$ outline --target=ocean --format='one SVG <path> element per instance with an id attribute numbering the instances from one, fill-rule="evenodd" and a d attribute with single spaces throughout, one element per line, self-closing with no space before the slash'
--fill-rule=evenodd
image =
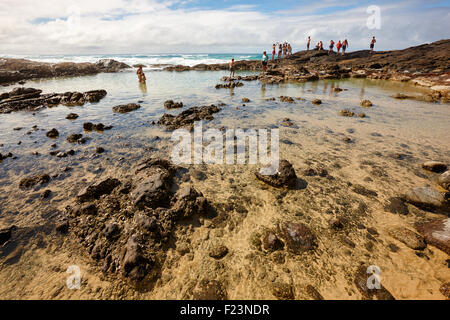
<path id="1" fill-rule="evenodd" d="M 161 65 L 178 65 L 193 66 L 199 64 L 207 64 L 228 63 L 233 57 L 236 61 L 243 60 L 259 60 L 262 54 L 251 53 L 249 54 L 238 53 L 216 54 L 209 54 L 205 53 L 203 54 L 113 54 L 79 55 L 3 55 L 3 57 L 10 58 L 20 58 L 51 63 L 66 62 L 95 62 L 101 59 L 113 59 L 127 64 L 131 66 L 137 64 L 143 64 L 147 66 L 147 69 L 161 69 Z"/>

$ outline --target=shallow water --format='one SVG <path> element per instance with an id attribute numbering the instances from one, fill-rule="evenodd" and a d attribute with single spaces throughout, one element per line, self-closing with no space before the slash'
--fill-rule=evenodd
<path id="1" fill-rule="evenodd" d="M 17 159 L 6 159 L 0 165 L 0 227 L 14 225 L 33 228 L 47 223 L 70 202 L 80 189 L 101 176 L 129 177 L 128 169 L 146 156 L 169 156 L 171 150 L 170 133 L 152 124 L 165 112 L 163 102 L 169 99 L 183 102 L 186 107 L 225 103 L 222 111 L 214 115 L 215 120 L 204 123 L 204 127 L 225 128 L 280 128 L 280 158 L 291 161 L 299 176 L 307 181 L 307 189 L 285 193 L 265 187 L 254 179 L 255 166 L 194 166 L 207 174 L 206 181 L 191 181 L 213 204 L 234 203 L 237 209 L 229 213 L 228 224 L 211 229 L 207 226 L 196 228 L 188 238 L 194 258 L 179 257 L 174 250 L 169 252 L 167 272 L 154 290 L 137 296 L 134 291 L 126 291 L 125 298 L 182 298 L 186 293 L 184 284 L 213 267 L 202 257 L 210 241 L 220 241 L 226 244 L 232 253 L 226 265 L 229 298 L 272 298 L 257 282 L 274 278 L 294 283 L 298 292 L 297 299 L 306 298 L 302 292 L 304 282 L 313 283 L 325 298 L 358 298 L 358 294 L 346 280 L 347 271 L 360 261 L 375 261 L 389 272 L 386 276 L 386 285 L 397 298 L 439 298 L 438 288 L 441 281 L 449 281 L 450 276 L 445 273 L 444 254 L 435 249 L 430 261 L 417 257 L 413 251 L 403 246 L 401 252 L 394 255 L 387 250 L 385 244 L 393 242 L 386 231 L 393 225 L 413 226 L 416 216 L 435 215 L 418 211 L 405 218 L 383 212 L 383 201 L 414 186 L 432 184 L 436 176 L 422 171 L 419 164 L 427 160 L 438 160 L 450 163 L 450 109 L 447 105 L 394 99 L 389 96 L 399 93 L 416 93 L 424 90 L 404 83 L 357 79 L 264 85 L 257 82 L 244 82 L 244 86 L 233 90 L 214 88 L 225 72 L 147 72 L 147 86 L 138 85 L 134 71 L 74 78 L 62 78 L 27 82 L 25 86 L 42 89 L 44 93 L 104 89 L 109 93 L 99 103 L 76 107 L 61 106 L 34 112 L 19 112 L 0 116 L 0 153 L 12 152 Z M 50 281 L 46 289 L 26 282 L 30 275 L 14 278 L 0 287 L 0 292 L 10 297 L 45 297 L 49 298 L 86 297 L 106 298 L 117 297 L 115 280 L 103 280 L 86 255 L 68 240 L 59 246 L 48 240 L 44 246 L 32 245 L 16 264 L 6 264 L 0 271 L 0 279 L 10 277 L 19 270 L 33 270 L 35 277 Z M 248 244 L 250 233 L 261 228 L 274 228 L 279 219 L 301 219 L 321 236 L 321 252 L 300 262 L 294 258 L 287 258 L 282 270 L 267 257 L 255 256 Z M 328 219 L 348 213 L 352 218 L 377 228 L 380 238 L 373 252 L 365 251 L 365 234 L 357 230 L 347 234 L 358 246 L 350 255 L 328 231 Z M 60 288 L 66 267 L 62 266 L 74 260 L 82 265 L 91 284 L 86 290 L 74 293 Z M 20 178 L 38 173 L 46 173 L 57 176 L 47 185 L 27 192 L 18 189 Z M 302 176 L 302 170 L 315 165 L 325 166 L 333 180 Z M 368 199 L 350 192 L 349 183 L 363 185 L 379 194 L 378 199 Z M 112 106 L 140 101 L 142 108 L 127 114 L 113 114 Z M 110 131 L 85 133 L 81 125 L 88 121 L 114 126 Z M 85 145 L 73 145 L 64 139 L 71 133 L 82 133 L 92 139 Z M 61 159 L 48 155 L 54 142 L 61 151 L 76 150 L 76 155 Z M 338 116 L 338 111 L 345 108 L 365 113 L 367 118 L 350 118 Z M 350 214 L 362 201 L 369 208 L 365 214 Z M 55 140 L 47 138 L 44 134 L 52 128 L 57 128 L 61 136 Z M 293 104 L 279 102 L 278 96 L 302 97 Z M 287 117 L 297 126 L 288 128 L 279 125 L 281 120 Z M 358 106 L 362 99 L 369 99 L 375 105 L 369 109 Z M 53 190 L 50 199 L 42 200 L 39 195 L 46 189 Z M 74 121 L 64 119 L 72 111 L 80 116 Z M 101 155 L 94 154 L 97 146 L 103 146 L 107 151 Z M 310 101 L 317 97 L 324 103 L 315 107 Z M 10 289 L 15 284 L 27 289 L 22 292 Z M 395 152 L 404 155 L 404 160 L 393 159 Z M 242 97 L 247 97 L 252 101 L 243 106 Z M 337 93 L 332 90 L 336 87 L 348 90 Z M 353 143 L 344 142 L 343 137 L 351 137 Z M 12 87 L 0 88 L 0 92 L 10 91 Z M 330 277 L 336 268 L 343 271 Z M 41 269 L 43 265 L 52 265 L 51 269 Z M 410 271 L 410 264 L 418 265 L 416 269 Z M 277 101 L 265 101 L 274 96 Z"/>

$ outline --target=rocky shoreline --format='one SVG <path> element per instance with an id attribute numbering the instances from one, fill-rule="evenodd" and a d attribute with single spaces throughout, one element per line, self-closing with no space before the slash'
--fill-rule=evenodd
<path id="1" fill-rule="evenodd" d="M 68 76 L 79 76 L 92 75 L 104 72 L 118 72 L 122 70 L 132 68 L 126 64 L 110 59 L 102 59 L 94 63 L 75 63 L 71 62 L 55 63 L 47 63 L 34 61 L 23 59 L 0 58 L 0 85 L 5 86 L 19 82 L 21 85 L 26 80 L 57 77 Z"/>
<path id="2" fill-rule="evenodd" d="M 224 76 L 223 81 L 258 80 L 263 83 L 270 84 L 292 81 L 298 82 L 313 81 L 321 79 L 334 79 L 357 78 L 378 79 L 407 82 L 430 89 L 431 93 L 425 97 L 405 96 L 404 99 L 418 99 L 433 102 L 441 101 L 447 104 L 450 100 L 450 40 L 443 40 L 429 44 L 426 44 L 402 50 L 377 52 L 373 55 L 367 50 L 352 52 L 340 57 L 335 53 L 328 55 L 328 51 L 306 51 L 298 52 L 290 57 L 281 60 L 269 61 L 268 72 L 257 77 L 236 77 L 232 79 Z M 205 71 L 228 70 L 228 64 L 214 64 L 208 65 L 201 64 L 190 67 L 186 66 L 172 66 L 164 68 L 164 70 L 181 72 L 186 71 Z M 261 65 L 259 61 L 237 61 L 234 68 L 239 71 L 261 71 Z M 235 87 L 231 85 L 218 85 L 218 87 Z"/>

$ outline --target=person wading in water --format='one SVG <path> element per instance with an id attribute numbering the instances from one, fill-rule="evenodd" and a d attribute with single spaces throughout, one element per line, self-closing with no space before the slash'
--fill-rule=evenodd
<path id="1" fill-rule="evenodd" d="M 146 82 L 146 77 L 143 71 L 142 66 L 139 66 L 139 67 L 136 73 L 138 76 L 139 82 L 141 83 Z"/>

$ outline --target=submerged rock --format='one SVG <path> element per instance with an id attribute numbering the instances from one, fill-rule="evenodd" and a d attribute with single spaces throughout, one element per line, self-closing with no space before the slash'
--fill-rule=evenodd
<path id="1" fill-rule="evenodd" d="M 447 166 L 445 163 L 437 161 L 428 161 L 422 164 L 422 168 L 426 170 L 438 173 L 444 172 L 447 168 Z"/>
<path id="2" fill-rule="evenodd" d="M 118 113 L 127 113 L 138 109 L 142 106 L 139 105 L 134 103 L 129 103 L 131 104 L 124 105 L 120 105 L 113 107 L 113 112 Z"/>
<path id="3" fill-rule="evenodd" d="M 70 120 L 74 120 L 78 118 L 79 117 L 78 115 L 74 113 L 71 113 L 67 115 L 66 118 L 66 119 Z"/>
<path id="4" fill-rule="evenodd" d="M 131 280 L 136 282 L 144 280 L 148 275 L 152 277 L 159 276 L 158 270 L 154 268 L 155 264 L 164 265 L 165 252 L 170 247 L 166 245 L 176 229 L 178 221 L 196 214 L 205 214 L 207 206 L 207 200 L 190 185 L 175 185 L 174 175 L 178 168 L 168 161 L 163 159 L 148 159 L 135 167 L 132 180 L 125 183 L 123 188 L 118 188 L 119 180 L 109 178 L 96 183 L 88 187 L 79 193 L 77 201 L 82 202 L 72 208 L 68 208 L 71 230 L 81 241 L 88 251 L 92 258 L 102 263 L 104 272 L 119 273 Z M 220 253 L 217 257 L 222 256 L 225 250 L 219 249 Z"/>
<path id="5" fill-rule="evenodd" d="M 210 248 L 209 252 L 209 256 L 213 258 L 218 260 L 223 258 L 224 257 L 228 254 L 228 249 L 226 246 L 222 245 L 214 245 Z"/>
<path id="6" fill-rule="evenodd" d="M 351 117 L 355 116 L 355 113 L 347 109 L 342 109 L 344 110 L 340 110 L 339 113 L 340 116 Z"/>
<path id="7" fill-rule="evenodd" d="M 425 209 L 433 209 L 441 207 L 445 204 L 445 200 L 444 195 L 437 191 L 429 187 L 416 187 L 409 190 L 405 195 L 406 201 L 418 207 Z"/>
<path id="8" fill-rule="evenodd" d="M 206 120 L 213 120 L 213 114 L 219 112 L 221 109 L 214 105 L 198 107 L 192 107 L 182 112 L 176 116 L 168 114 L 163 115 L 158 122 L 158 125 L 167 127 L 170 130 L 174 130 L 183 127 L 188 127 L 193 125 L 195 121 Z"/>
<path id="9" fill-rule="evenodd" d="M 322 101 L 319 99 L 316 99 L 312 100 L 312 102 L 313 105 L 318 105 L 322 104 Z"/>
<path id="10" fill-rule="evenodd" d="M 408 247 L 414 250 L 422 250 L 426 248 L 426 244 L 423 237 L 410 230 L 403 227 L 397 227 L 390 230 L 389 229 L 389 234 L 395 239 L 403 243 Z"/>
<path id="11" fill-rule="evenodd" d="M 384 207 L 384 210 L 392 213 L 396 213 L 405 215 L 409 213 L 409 211 L 407 205 L 405 204 L 405 200 L 399 197 L 392 197 L 388 199 L 388 201 Z"/>
<path id="12" fill-rule="evenodd" d="M 429 244 L 434 246 L 438 248 L 449 255 L 450 255 L 450 218 L 446 218 L 444 219 L 436 220 L 425 223 L 417 223 L 416 226 L 418 231 L 425 237 L 425 241 Z"/>
<path id="13" fill-rule="evenodd" d="M 261 181 L 274 187 L 281 188 L 295 188 L 297 181 L 297 177 L 295 171 L 290 162 L 286 160 L 281 160 L 279 164 L 278 172 L 274 175 L 263 175 L 259 172 L 255 173 L 257 179 Z"/>
<path id="14" fill-rule="evenodd" d="M 302 223 L 290 222 L 283 222 L 280 227 L 280 232 L 284 241 L 285 241 L 287 248 L 291 253 L 298 254 L 302 253 L 306 251 L 313 250 L 317 247 L 316 237 L 307 226 Z"/>
<path id="15" fill-rule="evenodd" d="M 282 300 L 294 300 L 295 298 L 293 287 L 289 284 L 285 283 L 276 282 L 272 284 L 271 285 L 271 289 L 272 293 L 277 299 Z"/>
<path id="16" fill-rule="evenodd" d="M 373 106 L 372 102 L 369 100 L 362 100 L 360 103 L 361 106 L 367 108 L 371 107 L 372 106 Z"/>
<path id="17" fill-rule="evenodd" d="M 449 191 L 450 191 L 450 170 L 445 172 L 439 176 L 438 181 L 439 185 L 443 187 L 445 189 Z"/>
<path id="18" fill-rule="evenodd" d="M 225 84 L 218 84 L 214 87 L 217 89 L 230 89 L 238 87 L 241 87 L 245 85 L 241 82 L 229 82 Z"/>
<path id="19" fill-rule="evenodd" d="M 37 175 L 22 179 L 19 183 L 19 187 L 24 190 L 33 188 L 35 185 L 40 184 L 45 184 L 49 182 L 51 178 L 50 177 L 48 174 L 43 174 L 41 175 Z"/>
<path id="20" fill-rule="evenodd" d="M 66 140 L 70 143 L 76 143 L 84 136 L 81 134 L 72 134 L 68 136 Z"/>
<path id="21" fill-rule="evenodd" d="M 0 113 L 9 113 L 14 111 L 25 110 L 33 111 L 43 107 L 53 107 L 60 104 L 70 106 L 78 105 L 79 106 L 83 105 L 87 102 L 98 102 L 107 94 L 105 90 L 96 90 L 83 93 L 77 92 L 55 93 L 41 94 L 41 90 L 30 88 L 17 88 L 8 94 L 8 98 L 0 101 Z"/>
<path id="22" fill-rule="evenodd" d="M 183 107 L 183 103 L 181 102 L 175 102 L 172 100 L 168 100 L 164 102 L 164 107 L 168 109 L 182 108 Z"/>
<path id="23" fill-rule="evenodd" d="M 111 178 L 107 178 L 91 185 L 80 191 L 77 197 L 77 201 L 84 202 L 91 201 L 97 199 L 99 199 L 102 195 L 109 194 L 118 186 L 122 183 L 117 179 Z"/>
<path id="24" fill-rule="evenodd" d="M 395 300 L 391 293 L 379 282 L 379 289 L 374 285 L 376 285 L 375 281 L 371 281 L 370 276 L 374 277 L 372 273 L 368 273 L 368 266 L 361 265 L 357 270 L 354 278 L 354 282 L 358 290 L 362 295 L 364 300 L 374 300 L 375 298 L 378 300 Z M 368 288 L 368 282 L 375 286 L 372 290 Z"/>
<path id="25" fill-rule="evenodd" d="M 295 101 L 292 97 L 284 96 L 280 96 L 279 98 L 281 102 L 290 103 L 295 103 Z"/>
<path id="26" fill-rule="evenodd" d="M 59 133 L 57 129 L 54 128 L 52 129 L 46 133 L 46 136 L 50 138 L 55 138 L 59 137 Z"/>
<path id="27" fill-rule="evenodd" d="M 197 287 L 193 293 L 193 300 L 226 300 L 228 299 L 226 290 L 224 286 L 220 281 L 214 280 L 208 280 L 204 279 L 199 282 Z"/>

